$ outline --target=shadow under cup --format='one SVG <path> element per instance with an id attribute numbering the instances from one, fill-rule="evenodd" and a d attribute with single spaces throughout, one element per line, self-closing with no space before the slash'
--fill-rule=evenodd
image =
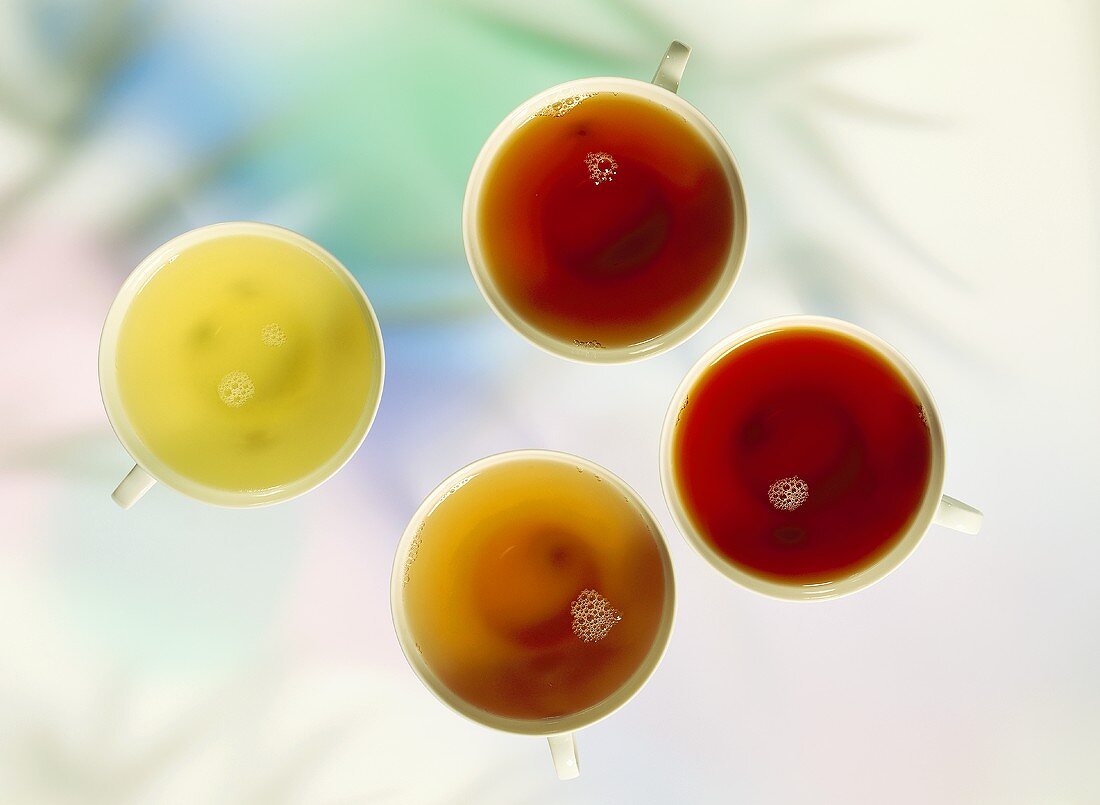
<path id="1" fill-rule="evenodd" d="M 544 91 L 524 102 L 502 121 L 483 146 L 470 175 L 463 207 L 463 234 L 468 261 L 480 291 L 497 315 L 511 328 L 544 351 L 585 363 L 619 363 L 643 359 L 671 349 L 693 335 L 716 313 L 732 289 L 744 256 L 748 226 L 747 207 L 740 175 L 730 149 L 718 131 L 700 111 L 673 92 L 653 84 L 626 78 L 603 77 L 575 80 Z M 728 200 L 729 219 L 719 216 L 725 232 L 701 238 L 695 229 L 711 207 L 699 207 L 711 180 Z M 634 100 L 640 122 L 647 108 L 683 127 L 679 140 L 648 136 L 643 124 L 625 116 Z M 683 157 L 681 164 L 701 168 L 690 181 L 678 182 L 661 173 L 660 162 L 697 152 L 699 162 Z M 516 165 L 544 163 L 537 188 L 515 179 L 498 179 L 497 162 L 510 166 L 506 176 L 520 173 Z M 653 316 L 654 327 L 643 327 L 624 341 L 603 343 L 599 333 L 610 334 L 616 320 L 631 328 L 639 324 L 634 315 Z M 567 140 L 562 132 L 543 138 L 530 126 L 558 126 L 583 120 L 586 114 L 592 118 L 593 130 L 578 122 L 580 141 Z M 630 170 L 616 163 L 610 141 L 642 148 Z M 492 235 L 488 209 L 502 209 L 515 218 L 501 225 L 508 235 Z M 577 188 L 576 178 L 589 194 L 555 206 L 551 201 L 562 187 Z M 705 260 L 685 260 L 685 255 L 700 253 L 717 238 L 728 239 L 728 247 Z M 625 256 L 652 236 L 652 252 L 635 266 Z M 623 98 L 623 105 L 597 114 L 593 105 L 605 98 Z M 636 290 L 648 306 L 644 314 L 625 306 Z M 686 264 L 706 277 L 688 291 Z M 582 228 L 588 232 L 576 250 L 566 234 Z M 591 236 L 613 220 L 615 236 Z M 544 314 L 560 304 L 560 321 L 555 323 Z M 545 143 L 538 154 L 526 151 L 532 142 Z M 489 190 L 505 182 L 516 191 Z M 503 237 L 510 239 L 506 247 L 492 245 Z M 638 176 L 661 176 L 650 184 Z M 569 212 L 564 220 L 550 210 Z"/>
<path id="2" fill-rule="evenodd" d="M 391 606 L 395 628 L 406 659 L 427 688 L 449 708 L 475 722 L 505 732 L 549 738 L 559 776 L 569 778 L 579 773 L 571 733 L 611 715 L 641 689 L 662 658 L 671 630 L 675 596 L 672 564 L 659 526 L 642 500 L 620 479 L 602 467 L 577 456 L 545 450 L 519 450 L 483 458 L 448 477 L 424 500 L 408 525 L 397 548 L 391 579 Z M 579 666 L 571 663 L 583 652 L 605 652 L 631 617 L 649 623 L 643 643 L 629 646 L 633 660 L 615 686 L 601 699 L 576 710 L 547 717 L 516 717 L 492 711 L 462 695 L 444 678 L 457 679 L 455 668 L 443 664 L 460 662 L 463 668 L 487 668 L 482 681 L 497 699 L 510 697 L 517 711 L 530 705 L 532 698 L 556 694 L 553 685 L 566 686 L 596 653 L 581 657 Z M 602 490 L 585 504 L 602 511 L 617 506 L 629 514 L 608 516 L 607 553 L 597 563 L 614 556 L 616 571 L 603 564 L 596 575 L 583 570 L 587 553 L 579 541 L 569 557 L 554 557 L 555 571 L 532 570 L 534 552 L 508 565 L 507 557 L 527 551 L 527 544 L 561 550 L 538 542 L 540 532 L 530 527 L 544 515 L 530 513 L 536 505 L 546 511 L 576 506 L 575 492 L 562 492 L 555 481 L 532 485 L 526 472 L 533 466 L 562 474 L 537 476 Z M 577 632 L 578 602 L 584 600 L 587 620 L 593 608 L 619 616 L 612 604 L 625 604 L 619 624 L 605 622 L 599 634 Z M 478 579 L 514 581 L 514 589 L 495 599 L 496 615 L 479 608 Z M 663 583 L 663 592 L 634 607 L 629 589 L 645 587 L 653 572 Z M 643 563 L 628 548 L 627 534 L 648 532 Z M 525 613 L 498 632 L 502 601 Z M 482 573 L 479 557 L 492 557 L 493 574 Z M 418 595 L 407 585 L 419 583 L 431 596 Z M 494 530 L 509 537 L 506 546 L 489 535 Z M 537 537 L 513 540 L 509 532 L 532 533 Z M 593 674 L 606 671 L 602 658 L 591 666 Z M 590 590 L 579 587 L 600 586 L 607 599 Z M 538 527 L 553 533 L 559 526 L 542 523 Z M 428 610 L 449 613 L 445 616 L 425 615 Z M 448 506 L 441 521 L 430 521 Z M 570 609 L 567 601 L 580 593 Z M 560 583 L 563 576 L 577 583 Z M 561 529 L 567 545 L 568 528 Z M 561 613 L 559 597 L 567 603 Z"/>

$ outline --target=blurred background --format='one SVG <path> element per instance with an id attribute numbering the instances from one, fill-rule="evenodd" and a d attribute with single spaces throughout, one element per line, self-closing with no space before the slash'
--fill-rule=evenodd
<path id="1" fill-rule="evenodd" d="M 1100 801 L 1100 531 L 1097 519 L 1100 382 L 1100 7 L 1088 0 L 924 3 L 599 0 L 424 2 L 0 0 L 0 803 L 58 803 L 1086 803 Z M 939 400 L 949 443 L 948 492 L 986 510 L 985 530 L 973 538 L 934 527 L 912 559 L 883 583 L 843 600 L 804 607 L 757 598 L 714 573 L 677 535 L 660 494 L 656 451 L 664 408 L 683 373 L 716 340 L 753 320 L 796 311 L 841 316 L 875 331 L 912 358 Z M 507 111 L 538 90 L 573 77 L 608 74 L 648 79 L 672 37 L 695 47 L 680 92 L 714 121 L 739 157 L 752 214 L 748 256 L 736 289 L 716 319 L 680 349 L 636 365 L 578 366 L 538 352 L 496 320 L 478 295 L 464 261 L 459 224 L 465 177 L 482 142 Z M 638 698 L 580 736 L 583 777 L 558 783 L 544 741 L 490 732 L 443 709 L 407 669 L 390 625 L 387 576 L 405 521 L 438 481 L 475 457 L 522 446 L 576 451 L 614 470 L 644 495 L 666 528 L 679 580 L 678 622 L 665 661 Z M 97 394 L 98 331 L 115 292 L 136 262 L 165 239 L 204 223 L 252 218 L 293 228 L 326 246 L 354 272 L 379 311 L 388 353 L 386 388 L 376 425 L 352 463 L 315 493 L 269 510 L 218 511 L 158 486 L 129 513 L 107 497 L 131 463 L 111 433 Z"/>

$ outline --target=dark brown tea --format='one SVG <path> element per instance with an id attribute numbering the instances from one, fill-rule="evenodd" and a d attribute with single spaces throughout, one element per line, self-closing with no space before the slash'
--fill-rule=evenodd
<path id="1" fill-rule="evenodd" d="M 707 368 L 689 392 L 673 436 L 673 473 L 684 507 L 700 535 L 731 563 L 747 572 L 779 583 L 812 584 L 843 579 L 874 563 L 901 539 L 919 508 L 931 473 L 932 443 L 925 412 L 912 387 L 886 359 L 854 338 L 826 329 L 796 327 L 762 334 L 722 355 Z"/>
<path id="2" fill-rule="evenodd" d="M 544 109 L 511 133 L 488 168 L 476 213 L 479 238 L 489 277 L 509 307 L 524 321 L 556 340 L 588 347 L 616 349 L 644 344 L 675 329 L 706 301 L 721 278 L 729 256 L 735 225 L 729 179 L 711 144 L 678 113 L 652 101 L 626 93 L 602 92 L 575 96 Z"/>

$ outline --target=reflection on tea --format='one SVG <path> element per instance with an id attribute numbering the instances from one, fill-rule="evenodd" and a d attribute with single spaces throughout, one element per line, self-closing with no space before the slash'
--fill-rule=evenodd
<path id="1" fill-rule="evenodd" d="M 463 478 L 436 503 L 422 523 L 405 560 L 402 593 L 408 625 L 419 654 L 442 683 L 473 706 L 498 716 L 528 719 L 568 716 L 600 703 L 624 685 L 648 657 L 662 622 L 666 591 L 664 565 L 651 520 L 616 483 L 564 457 L 549 455 L 506 459 Z"/>

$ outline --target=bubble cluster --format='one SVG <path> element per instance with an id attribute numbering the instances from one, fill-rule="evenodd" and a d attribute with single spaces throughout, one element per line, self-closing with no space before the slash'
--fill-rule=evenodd
<path id="1" fill-rule="evenodd" d="M 411 569 L 418 556 L 420 548 L 422 544 L 422 533 L 425 525 L 421 523 L 410 544 L 403 569 L 403 586 L 407 586 L 410 580 L 410 575 Z"/>
<path id="2" fill-rule="evenodd" d="M 571 604 L 572 626 L 573 633 L 584 642 L 596 642 L 606 637 L 614 625 L 623 619 L 621 613 L 612 606 L 608 600 L 593 589 L 584 589 Z"/>
<path id="3" fill-rule="evenodd" d="M 595 93 L 580 93 L 559 100 L 539 110 L 535 115 L 537 117 L 562 117 L 575 108 L 586 99 L 593 97 Z"/>
<path id="4" fill-rule="evenodd" d="M 690 401 L 690 396 L 685 396 L 683 402 L 679 408 L 677 412 L 676 424 L 679 424 L 684 413 Z"/>
<path id="5" fill-rule="evenodd" d="M 808 484 L 796 474 L 790 477 L 777 480 L 770 485 L 768 491 L 769 502 L 777 509 L 783 511 L 792 511 L 798 508 L 807 500 L 809 491 Z"/>
<path id="6" fill-rule="evenodd" d="M 264 326 L 261 330 L 260 334 L 262 342 L 267 346 L 276 347 L 285 344 L 287 340 L 287 336 L 285 332 L 278 323 L 271 323 Z"/>
<path id="7" fill-rule="evenodd" d="M 596 186 L 604 182 L 612 181 L 618 170 L 618 163 L 608 152 L 589 152 L 584 160 L 588 170 L 589 176 Z"/>
<path id="8" fill-rule="evenodd" d="M 247 373 L 239 370 L 235 370 L 226 374 L 219 383 L 217 389 L 221 401 L 228 406 L 235 408 L 243 405 L 255 395 L 255 387 L 253 381 Z"/>
<path id="9" fill-rule="evenodd" d="M 605 349 L 604 345 L 597 340 L 584 340 L 574 339 L 573 343 L 575 346 L 587 349 Z"/>

